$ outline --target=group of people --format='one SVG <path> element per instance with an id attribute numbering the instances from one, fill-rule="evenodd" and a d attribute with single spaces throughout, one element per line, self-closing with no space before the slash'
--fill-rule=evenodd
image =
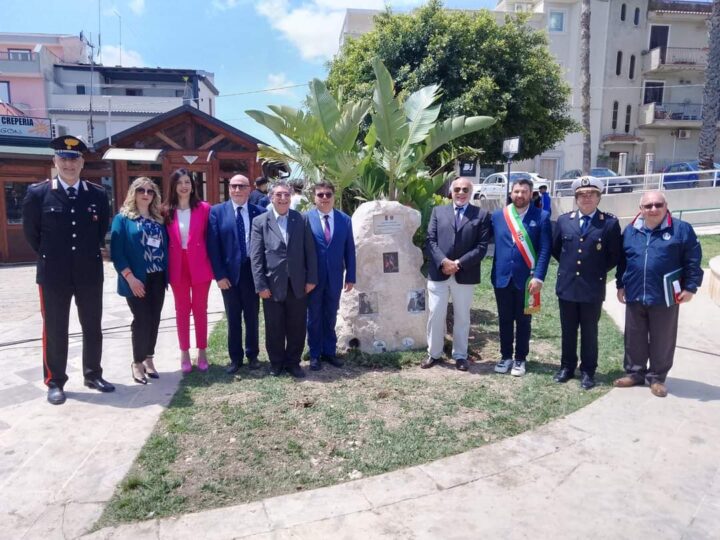
<path id="1" fill-rule="evenodd" d="M 190 352 L 190 316 L 194 320 L 197 370 L 207 371 L 207 301 L 213 279 L 222 293 L 227 320 L 228 375 L 236 373 L 246 360 L 249 369 L 259 369 L 259 305 L 262 298 L 265 327 L 265 345 L 273 377 L 286 372 L 299 379 L 306 375 L 299 364 L 307 337 L 311 370 L 321 370 L 324 363 L 340 367 L 335 326 L 342 291 L 352 291 L 357 276 L 351 217 L 335 208 L 335 187 L 328 181 L 313 184 L 314 207 L 303 215 L 292 208 L 293 187 L 280 180 L 268 188 L 266 178 L 256 180 L 254 192 L 247 177 L 238 173 L 228 180 L 229 200 L 213 206 L 201 200 L 191 172 L 180 168 L 170 176 L 167 202 L 163 204 L 160 188 L 148 177 L 135 178 L 111 227 L 111 258 L 118 275 L 117 288 L 133 313 L 131 378 L 141 385 L 158 376 L 154 356 L 166 288 L 173 289 L 181 371 L 188 374 L 194 367 Z M 473 183 L 460 177 L 451 184 L 451 203 L 433 209 L 427 232 L 428 278 L 428 355 L 420 367 L 430 368 L 442 359 L 448 302 L 452 297 L 454 316 L 452 355 L 458 370 L 468 371 L 468 343 L 473 289 L 480 281 L 480 265 L 493 236 L 495 248 L 491 274 L 498 310 L 501 356 L 494 371 L 519 376 L 526 374 L 532 315 L 541 308 L 540 296 L 551 256 L 559 261 L 556 290 L 559 301 L 562 336 L 561 366 L 553 379 L 562 384 L 574 377 L 578 365 L 577 340 L 580 331 L 580 375 L 582 388 L 593 388 L 598 356 L 598 327 L 608 271 L 617 266 L 618 299 L 626 304 L 625 375 L 614 383 L 619 388 L 650 383 L 653 395 L 666 396 L 665 379 L 672 365 L 680 304 L 690 300 L 702 282 L 701 249 L 691 225 L 671 217 L 662 191 L 644 192 L 638 217 L 621 233 L 617 217 L 598 210 L 603 184 L 589 176 L 572 183 L 578 210 L 560 216 L 553 231 L 549 213 L 532 203 L 533 183 L 525 178 L 513 183 L 510 204 L 492 214 L 470 203 Z M 116 388 L 101 376 L 103 267 L 101 251 L 109 223 L 109 203 L 103 188 L 80 179 L 86 147 L 80 139 L 66 136 L 52 140 L 57 177 L 30 187 L 22 204 L 25 237 L 38 255 L 37 274 L 43 318 L 43 369 L 50 404 L 64 404 L 70 303 L 74 296 L 83 333 L 83 384 L 106 393 Z"/>
<path id="2" fill-rule="evenodd" d="M 491 274 L 497 306 L 501 357 L 494 367 L 494 372 L 519 376 L 526 374 L 533 313 L 540 309 L 540 296 L 551 257 L 558 260 L 556 292 L 558 298 L 561 332 L 561 365 L 553 380 L 564 384 L 576 376 L 579 359 L 580 383 L 583 389 L 594 388 L 598 359 L 598 326 L 605 297 L 607 274 L 616 267 L 617 298 L 626 305 L 624 366 L 626 374 L 614 382 L 615 387 L 627 387 L 649 383 L 652 394 L 661 397 L 668 395 L 665 381 L 673 362 L 680 304 L 690 301 L 702 282 L 701 247 L 691 225 L 671 216 L 664 193 L 660 191 L 645 191 L 640 199 L 639 213 L 622 234 L 618 218 L 598 209 L 603 188 L 602 182 L 592 177 L 581 177 L 572 183 L 577 210 L 561 215 L 552 228 L 549 213 L 532 203 L 533 186 L 531 180 L 521 179 L 512 184 L 510 205 L 491 214 L 469 203 L 473 185 L 468 179 L 458 178 L 451 185 L 452 204 L 434 207 L 428 228 L 427 250 L 430 261 L 428 276 L 429 319 L 428 324 L 428 355 L 420 367 L 430 368 L 442 359 L 448 301 L 452 297 L 454 318 L 451 356 L 458 370 L 468 371 L 468 342 L 473 289 L 480 281 L 480 264 L 487 251 L 489 240 L 494 237 L 494 251 Z M 580 358 L 577 353 L 578 332 L 580 336 Z"/>

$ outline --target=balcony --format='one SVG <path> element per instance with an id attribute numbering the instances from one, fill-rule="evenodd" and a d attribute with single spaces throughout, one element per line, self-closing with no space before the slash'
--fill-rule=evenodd
<path id="1" fill-rule="evenodd" d="M 640 127 L 667 128 L 700 128 L 702 121 L 702 105 L 697 103 L 665 103 L 661 104 L 652 103 L 641 106 L 639 113 L 638 123 Z"/>
<path id="2" fill-rule="evenodd" d="M 695 71 L 705 71 L 707 64 L 708 50 L 699 48 L 658 47 L 644 54 L 643 65 L 643 73 L 656 73 L 688 70 Z"/>
<path id="3" fill-rule="evenodd" d="M 93 110 L 99 113 L 107 113 L 110 109 L 114 113 L 160 114 L 181 106 L 183 102 L 183 98 L 165 97 L 135 96 L 101 96 L 93 95 Z M 68 112 L 87 112 L 89 107 L 89 95 L 59 94 L 51 94 L 48 109 L 53 113 Z"/>
<path id="4" fill-rule="evenodd" d="M 13 52 L 0 51 L 0 72 L 5 75 L 28 74 L 40 74 L 39 54 L 30 52 L 21 54 Z"/>

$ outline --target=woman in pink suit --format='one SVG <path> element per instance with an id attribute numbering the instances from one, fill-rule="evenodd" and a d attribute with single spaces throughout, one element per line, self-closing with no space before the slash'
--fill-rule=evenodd
<path id="1" fill-rule="evenodd" d="M 184 374 L 193 371 L 189 352 L 190 346 L 190 314 L 192 310 L 195 327 L 195 338 L 198 351 L 197 366 L 200 371 L 206 371 L 208 367 L 206 352 L 207 344 L 207 303 L 210 284 L 213 278 L 212 270 L 206 247 L 206 235 L 210 205 L 198 198 L 195 182 L 188 170 L 182 168 L 175 171 L 170 177 L 169 198 L 167 209 L 167 229 L 169 241 L 169 280 L 174 295 L 178 338 L 181 355 L 181 369 Z"/>

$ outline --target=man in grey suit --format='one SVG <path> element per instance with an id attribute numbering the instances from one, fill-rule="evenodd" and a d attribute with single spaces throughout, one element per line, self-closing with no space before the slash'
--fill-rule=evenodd
<path id="1" fill-rule="evenodd" d="M 263 300 L 265 327 L 265 343 L 271 366 L 270 375 L 278 376 L 285 370 L 298 379 L 306 376 L 299 363 L 304 346 L 306 327 L 307 294 L 314 289 L 318 281 L 318 271 L 314 239 L 310 225 L 300 213 L 289 209 L 291 190 L 286 182 L 278 182 L 271 187 L 269 193 L 271 204 L 267 212 L 253 219 L 250 254 L 251 266 L 256 291 Z"/>
<path id="2" fill-rule="evenodd" d="M 446 316 L 449 297 L 452 296 L 454 317 L 452 357 L 458 370 L 468 371 L 467 353 L 470 324 L 470 313 L 475 285 L 480 282 L 480 264 L 487 251 L 491 227 L 488 212 L 470 204 L 473 188 L 470 179 L 458 178 L 450 185 L 452 204 L 435 207 L 428 224 L 427 251 L 430 261 L 428 272 L 429 319 L 427 328 L 428 356 L 421 364 L 421 368 L 429 368 L 439 362 L 442 355 L 446 325 Z"/>

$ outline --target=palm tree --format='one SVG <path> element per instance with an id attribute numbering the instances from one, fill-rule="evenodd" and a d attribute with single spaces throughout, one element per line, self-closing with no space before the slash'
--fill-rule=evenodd
<path id="1" fill-rule="evenodd" d="M 590 67 L 590 25 L 591 13 L 590 0 L 582 0 L 580 21 L 581 37 L 581 49 L 580 53 L 581 61 L 581 82 L 582 104 L 583 146 L 583 157 L 582 166 L 583 174 L 589 174 L 591 167 L 591 142 L 590 119 L 590 108 L 591 104 L 590 87 L 591 80 Z"/>
<path id="2" fill-rule="evenodd" d="M 720 108 L 720 0 L 714 0 L 712 12 L 709 22 L 709 49 L 706 72 L 706 78 L 703 101 L 702 126 L 700 133 L 698 150 L 700 166 L 704 169 L 714 169 L 714 158 L 717 135 L 717 125 Z"/>

